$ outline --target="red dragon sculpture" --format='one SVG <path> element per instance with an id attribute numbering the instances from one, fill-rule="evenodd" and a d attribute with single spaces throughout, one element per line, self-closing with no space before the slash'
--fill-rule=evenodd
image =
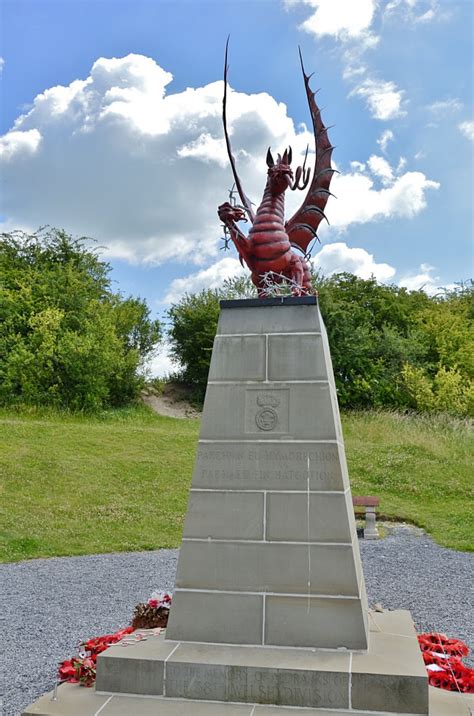
<path id="1" fill-rule="evenodd" d="M 225 57 L 224 76 L 223 121 L 227 150 L 237 190 L 243 206 L 235 206 L 228 202 L 218 206 L 218 214 L 236 247 L 241 261 L 250 268 L 252 281 L 256 287 L 260 298 L 266 298 L 268 283 L 278 284 L 288 280 L 292 287 L 292 293 L 297 296 L 312 293 L 308 257 L 308 246 L 314 238 L 318 239 L 317 229 L 323 217 L 327 221 L 324 211 L 328 199 L 331 194 L 329 190 L 332 175 L 336 170 L 331 167 L 332 146 L 327 135 L 327 129 L 321 119 L 320 112 L 309 84 L 310 76 L 306 75 L 300 50 L 300 60 L 315 137 L 315 162 L 312 179 L 304 202 L 291 219 L 284 221 L 285 192 L 288 188 L 303 190 L 309 185 L 310 169 L 305 169 L 307 152 L 302 166 L 298 166 L 294 176 L 291 168 L 292 151 L 290 146 L 275 162 L 269 149 L 267 155 L 268 176 L 261 204 L 254 214 L 251 203 L 242 188 L 232 151 L 227 126 L 227 103 L 228 43 L 227 39 Z M 247 236 L 241 231 L 236 222 L 249 220 L 252 225 Z M 292 248 L 299 250 L 302 255 L 297 254 Z"/>

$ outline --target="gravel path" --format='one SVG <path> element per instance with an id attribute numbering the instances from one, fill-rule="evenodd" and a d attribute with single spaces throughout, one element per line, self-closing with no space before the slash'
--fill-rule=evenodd
<path id="1" fill-rule="evenodd" d="M 2 565 L 2 613 L 6 616 L 3 627 L 4 679 L 4 716 L 18 716 L 22 709 L 54 685 L 55 671 L 58 662 L 73 655 L 79 640 L 112 631 L 129 624 L 135 603 L 146 600 L 154 589 L 169 590 L 173 587 L 178 550 L 161 550 L 153 552 L 126 553 L 67 558 L 42 559 Z M 474 554 L 457 552 L 439 547 L 421 531 L 406 527 L 391 528 L 386 538 L 378 541 L 360 541 L 368 594 L 370 604 L 380 602 L 385 608 L 409 608 L 420 631 L 435 629 L 462 639 L 474 648 L 473 590 Z"/>

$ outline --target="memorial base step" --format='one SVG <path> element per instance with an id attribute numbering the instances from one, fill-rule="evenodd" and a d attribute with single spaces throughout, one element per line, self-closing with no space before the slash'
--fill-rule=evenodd
<path id="1" fill-rule="evenodd" d="M 123 693 L 221 702 L 256 703 L 291 707 L 415 714 L 428 714 L 428 680 L 410 613 L 406 611 L 369 613 L 369 652 L 359 652 L 241 646 L 170 641 L 156 636 L 123 648 L 118 644 L 111 647 L 98 658 L 97 680 L 96 687 L 98 692 Z"/>
<path id="2" fill-rule="evenodd" d="M 93 688 L 88 689 L 75 684 L 64 684 L 57 690 L 57 699 L 53 701 L 54 691 L 46 694 L 22 712 L 22 716 L 131 716 L 207 716 L 352 716 L 388 716 L 382 712 L 377 712 L 336 710 L 304 709 L 252 704 L 211 703 L 203 701 L 177 700 L 164 697 L 142 697 L 138 696 L 98 694 Z M 445 691 L 429 687 L 429 716 L 470 716 L 474 711 L 474 697 Z"/>

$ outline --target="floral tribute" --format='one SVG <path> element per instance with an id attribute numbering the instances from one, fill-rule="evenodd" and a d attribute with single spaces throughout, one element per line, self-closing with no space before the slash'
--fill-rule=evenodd
<path id="1" fill-rule="evenodd" d="M 139 604 L 135 607 L 132 624 L 114 633 L 92 638 L 79 644 L 78 655 L 60 663 L 58 670 L 58 680 L 62 682 L 77 683 L 83 686 L 90 687 L 96 682 L 96 657 L 110 646 L 119 642 L 126 646 L 131 643 L 147 639 L 145 635 L 138 632 L 137 629 L 154 629 L 153 634 L 158 635 L 162 629 L 166 627 L 172 599 L 170 595 L 166 593 L 153 592 L 147 602 Z"/>
<path id="2" fill-rule="evenodd" d="M 469 648 L 465 643 L 457 639 L 449 638 L 443 634 L 432 632 L 418 635 L 418 640 L 428 674 L 430 685 L 447 690 L 465 693 L 474 693 L 474 669 L 468 668 L 461 659 L 469 654 Z"/>
<path id="3" fill-rule="evenodd" d="M 134 628 L 130 626 L 111 634 L 107 634 L 100 637 L 92 638 L 85 642 L 80 643 L 78 656 L 72 658 L 64 661 L 59 665 L 58 674 L 58 680 L 72 683 L 78 683 L 88 687 L 92 686 L 96 678 L 96 657 L 111 645 L 117 643 L 122 640 L 125 636 L 134 632 Z"/>
<path id="4" fill-rule="evenodd" d="M 171 596 L 167 593 L 153 592 L 151 596 L 146 603 L 141 603 L 136 606 L 133 615 L 132 626 L 136 629 L 140 628 L 144 629 L 157 628 L 157 627 L 166 628 L 168 620 L 169 611 L 171 606 Z"/>

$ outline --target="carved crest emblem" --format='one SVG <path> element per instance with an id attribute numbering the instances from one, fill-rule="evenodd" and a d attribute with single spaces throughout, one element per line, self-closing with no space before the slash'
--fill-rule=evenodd
<path id="1" fill-rule="evenodd" d="M 257 426 L 260 430 L 269 431 L 274 430 L 278 423 L 278 412 L 274 409 L 280 405 L 280 398 L 274 394 L 268 393 L 263 393 L 257 396 L 257 404 L 262 408 L 256 413 L 255 420 Z"/>

